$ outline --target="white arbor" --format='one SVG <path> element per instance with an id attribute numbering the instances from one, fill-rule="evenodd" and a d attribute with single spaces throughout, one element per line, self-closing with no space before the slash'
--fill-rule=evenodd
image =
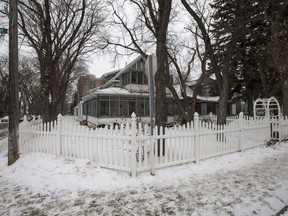
<path id="1" fill-rule="evenodd" d="M 278 101 L 275 97 L 272 97 L 268 98 L 263 98 L 265 99 L 258 98 L 254 103 L 253 111 L 254 115 L 254 118 L 257 118 L 262 117 L 270 119 L 270 125 L 271 139 L 273 140 L 277 140 L 281 141 L 281 111 L 280 106 Z"/>

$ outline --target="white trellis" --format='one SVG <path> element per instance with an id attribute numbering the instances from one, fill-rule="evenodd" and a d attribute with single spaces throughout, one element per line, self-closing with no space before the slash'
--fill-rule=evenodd
<path id="1" fill-rule="evenodd" d="M 273 140 L 277 140 L 281 141 L 281 123 L 280 125 L 281 117 L 281 112 L 280 105 L 278 101 L 275 97 L 269 97 L 271 98 L 267 98 L 261 99 L 263 98 L 258 98 L 254 103 L 253 111 L 254 113 L 254 118 L 264 117 L 270 119 L 270 125 L 271 139 Z"/>

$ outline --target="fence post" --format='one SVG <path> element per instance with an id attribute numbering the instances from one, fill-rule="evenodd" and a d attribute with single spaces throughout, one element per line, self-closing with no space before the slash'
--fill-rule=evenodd
<path id="1" fill-rule="evenodd" d="M 150 158 L 151 168 L 150 173 L 153 177 L 155 174 L 155 154 L 156 156 L 155 150 L 154 135 L 154 131 L 153 131 L 155 127 L 151 127 L 150 125 Z M 157 129 L 157 126 L 156 127 Z"/>
<path id="2" fill-rule="evenodd" d="M 243 151 L 243 143 L 244 129 L 243 131 L 244 127 L 244 116 L 243 112 L 240 112 L 239 114 L 239 118 L 240 134 L 239 149 L 239 151 Z"/>
<path id="3" fill-rule="evenodd" d="M 61 114 L 60 113 L 57 117 L 57 142 L 58 150 L 57 155 L 61 155 L 62 153 L 62 143 L 61 136 L 62 128 L 62 124 L 63 118 Z"/>
<path id="4" fill-rule="evenodd" d="M 200 148 L 199 142 L 200 138 L 199 140 L 199 115 L 196 111 L 194 114 L 194 122 L 195 138 L 195 162 L 198 163 L 199 161 L 199 146 Z"/>
<path id="5" fill-rule="evenodd" d="M 278 117 L 279 125 L 278 130 L 279 142 L 282 142 L 282 119 L 284 121 L 283 115 L 282 117 L 280 113 Z"/>
<path id="6" fill-rule="evenodd" d="M 136 176 L 136 144 L 137 146 L 136 137 L 136 123 L 137 125 L 136 118 L 136 114 L 133 112 L 131 116 L 132 117 L 131 120 L 132 129 L 131 130 L 131 161 L 131 175 L 134 179 Z"/>
<path id="7" fill-rule="evenodd" d="M 213 113 L 211 112 L 210 111 L 209 116 L 212 122 L 213 117 Z"/>

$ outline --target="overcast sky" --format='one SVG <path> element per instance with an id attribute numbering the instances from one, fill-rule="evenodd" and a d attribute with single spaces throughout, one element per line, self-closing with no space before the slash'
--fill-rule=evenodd
<path id="1" fill-rule="evenodd" d="M 130 63 L 133 59 L 137 57 L 137 54 L 134 55 L 128 58 L 129 57 L 122 57 L 115 60 L 112 55 L 109 55 L 99 54 L 100 52 L 97 54 L 91 54 L 85 59 L 88 66 L 89 73 L 90 73 L 96 76 L 96 77 L 100 77 L 105 73 L 120 69 L 124 67 L 125 65 Z M 175 36 L 177 32 L 183 37 L 186 35 L 183 31 L 183 30 L 185 26 L 189 21 L 188 17 L 187 19 L 187 23 L 182 20 L 180 21 L 176 19 L 174 24 L 173 26 Z M 0 39 L 0 54 L 8 54 L 8 34 L 7 34 L 4 41 Z M 4 19 L 0 19 L 0 27 L 7 27 L 8 29 L 8 24 Z M 20 51 L 19 53 L 23 55 L 29 55 L 22 46 Z M 198 75 L 199 69 L 199 65 L 194 65 L 195 71 L 193 72 L 197 75 Z M 179 56 L 179 59 L 184 58 L 188 54 L 184 52 L 184 53 Z M 116 32 L 119 33 L 120 29 L 115 29 Z M 21 44 L 21 40 L 19 40 L 19 44 Z M 179 26 L 176 29 L 175 26 Z M 192 37 L 189 34 L 188 37 Z M 124 34 L 123 32 L 120 34 Z"/>
<path id="2" fill-rule="evenodd" d="M 116 70 L 123 68 L 126 64 L 128 64 L 132 61 L 139 55 L 137 54 L 136 54 L 130 57 L 122 57 L 115 60 L 115 64 L 114 62 L 114 58 L 112 55 L 106 54 L 107 55 L 101 54 L 91 54 L 89 58 L 90 60 L 87 61 L 87 64 L 89 68 L 89 72 L 99 78 L 100 77 L 104 74 L 111 71 Z"/>
<path id="3" fill-rule="evenodd" d="M 120 59 L 116 59 L 116 63 L 114 63 L 114 59 L 113 56 L 106 54 L 107 55 L 101 54 L 90 54 L 90 55 L 87 59 L 87 63 L 89 71 L 89 73 L 94 75 L 99 78 L 100 77 L 105 73 L 115 70 L 120 69 L 125 66 L 126 63 L 128 63 L 133 60 L 133 58 L 123 57 Z M 3 37 L 5 38 L 0 39 L 0 55 L 8 55 L 9 50 L 8 41 L 8 34 Z M 24 47 L 20 45 L 20 50 L 19 54 L 25 55 L 29 54 Z M 21 41 L 19 41 L 19 44 L 21 44 Z"/>

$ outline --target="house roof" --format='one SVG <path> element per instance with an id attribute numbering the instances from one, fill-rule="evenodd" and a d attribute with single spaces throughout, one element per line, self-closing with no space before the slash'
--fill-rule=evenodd
<path id="1" fill-rule="evenodd" d="M 130 92 L 129 90 L 123 88 L 115 87 L 108 87 L 110 88 L 100 89 L 96 89 L 90 94 L 82 98 L 83 102 L 84 102 L 88 101 L 98 96 L 133 96 L 140 96 L 138 95 L 145 96 L 150 96 L 148 95 L 150 94 L 146 93 Z"/>
<path id="2" fill-rule="evenodd" d="M 131 62 L 123 68 L 117 72 L 115 76 L 110 79 L 110 80 L 105 83 L 100 87 L 101 89 L 109 87 L 112 83 L 113 85 L 113 81 L 115 81 L 121 74 L 125 72 L 132 67 L 135 63 L 141 59 L 146 60 L 143 56 L 140 55 Z M 105 75 L 106 74 L 102 75 L 105 76 Z"/>
<path id="3" fill-rule="evenodd" d="M 219 98 L 219 96 L 215 96 L 211 97 L 213 96 L 208 97 L 204 96 L 199 96 L 198 94 L 197 98 L 198 100 L 205 101 L 214 102 L 218 102 Z M 179 99 L 183 99 L 181 92 L 181 89 L 180 84 L 176 84 L 175 86 L 174 84 L 174 87 L 176 91 L 179 98 Z M 192 98 L 193 96 L 193 90 L 190 88 L 186 86 L 186 93 L 188 97 Z"/>
<path id="4" fill-rule="evenodd" d="M 123 68 L 119 70 L 115 70 L 102 75 L 101 79 L 102 78 L 106 78 L 112 75 L 113 77 L 101 86 L 97 88 L 93 89 L 90 90 L 90 94 L 82 98 L 83 102 L 88 101 L 95 97 L 103 95 L 112 96 L 118 95 L 127 96 L 137 95 L 148 96 L 148 93 L 131 92 L 128 90 L 124 88 L 116 87 L 111 87 L 111 86 L 117 79 L 120 75 L 126 72 L 136 63 L 141 59 L 145 60 L 146 61 L 145 57 L 144 57 L 140 55 L 132 61 Z M 203 101 L 218 102 L 219 98 L 218 96 L 211 97 L 201 96 L 197 95 L 197 99 Z M 180 99 L 183 99 L 181 92 L 180 84 L 175 84 L 174 87 Z M 190 87 L 186 87 L 186 92 L 188 97 L 193 97 L 193 91 Z M 196 81 L 192 81 L 188 84 L 193 85 L 197 82 Z"/>
<path id="5" fill-rule="evenodd" d="M 108 72 L 104 74 L 100 77 L 102 79 L 107 77 L 111 75 L 119 72 L 120 70 L 121 69 L 116 69 L 118 70 L 115 70 Z"/>

